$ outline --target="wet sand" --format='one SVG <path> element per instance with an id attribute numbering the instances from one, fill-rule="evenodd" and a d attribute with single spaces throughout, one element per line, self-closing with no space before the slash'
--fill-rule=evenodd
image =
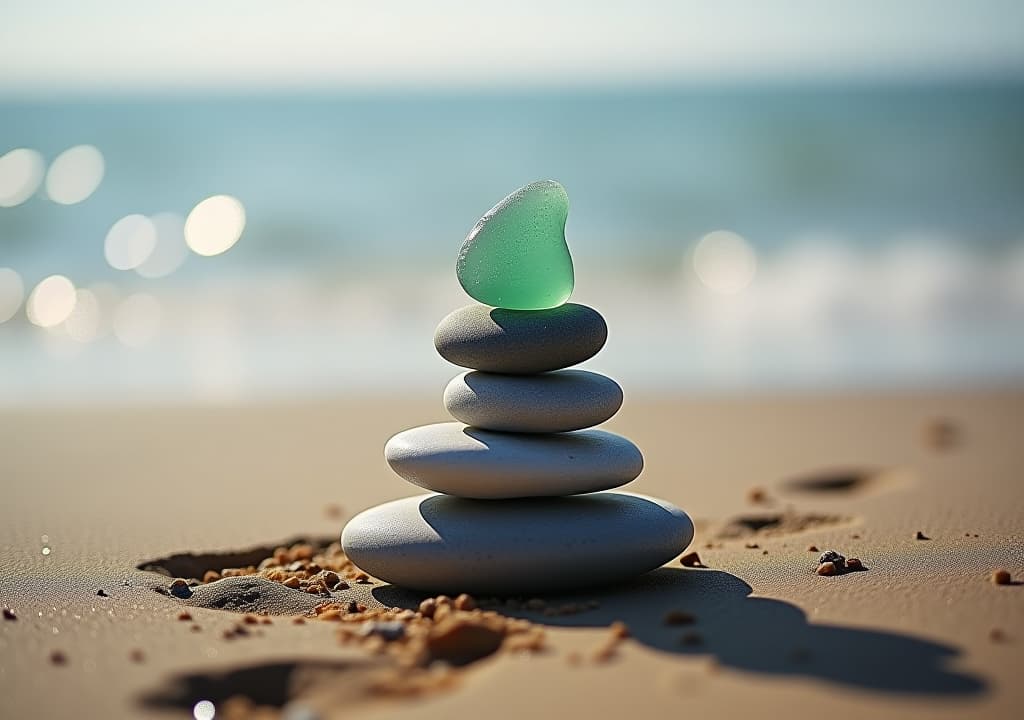
<path id="1" fill-rule="evenodd" d="M 631 437 L 645 452 L 646 470 L 628 489 L 665 498 L 687 509 L 699 528 L 693 545 L 708 568 L 684 568 L 675 562 L 631 584 L 549 599 L 552 606 L 597 600 L 600 607 L 566 616 L 508 608 L 506 612 L 547 628 L 547 651 L 536 654 L 499 653 L 458 672 L 451 682 L 413 699 L 382 694 L 373 683 L 386 661 L 358 647 L 339 645 L 333 626 L 277 619 L 247 636 L 226 641 L 221 634 L 239 622 L 238 613 L 187 604 L 192 621 L 177 620 L 186 603 L 153 591 L 169 578 L 136 567 L 178 553 L 216 553 L 270 546 L 294 536 L 336 537 L 346 517 L 375 503 L 417 493 L 384 465 L 381 448 L 391 433 L 445 417 L 436 398 L 328 400 L 304 404 L 18 411 L 0 412 L 0 600 L 18 619 L 0 621 L 0 691 L 4 717 L 189 717 L 194 701 L 248 694 L 259 705 L 278 707 L 289 701 L 347 716 L 496 717 L 582 712 L 592 717 L 693 712 L 716 718 L 752 713 L 770 717 L 1013 717 L 1024 701 L 1024 585 L 996 586 L 989 574 L 1000 566 L 1024 580 L 1024 442 L 1024 391 L 967 393 L 647 399 L 630 396 L 609 427 Z M 810 545 L 862 558 L 868 571 L 818 578 Z M 404 606 L 419 599 L 377 582 L 360 588 L 365 603 Z M 615 621 L 625 622 L 632 634 L 602 663 L 592 659 Z M 692 625 L 665 625 L 664 616 L 675 609 L 694 616 Z"/>

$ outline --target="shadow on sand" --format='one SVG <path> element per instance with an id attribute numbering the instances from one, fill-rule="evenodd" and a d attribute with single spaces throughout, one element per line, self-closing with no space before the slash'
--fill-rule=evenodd
<path id="1" fill-rule="evenodd" d="M 810 623 L 801 609 L 785 601 L 749 597 L 753 589 L 739 578 L 724 571 L 662 568 L 628 584 L 585 593 L 545 597 L 551 606 L 597 599 L 601 607 L 574 615 L 546 616 L 542 613 L 502 610 L 506 614 L 523 617 L 540 624 L 568 627 L 601 627 L 618 620 L 626 623 L 637 642 L 667 653 L 714 657 L 721 665 L 744 671 L 772 675 L 810 677 L 842 685 L 888 693 L 945 696 L 979 695 L 987 688 L 984 680 L 955 670 L 949 665 L 960 654 L 957 648 L 924 639 L 889 632 Z M 424 595 L 392 586 L 375 587 L 372 594 L 386 606 L 415 607 Z M 683 626 L 666 626 L 664 615 L 674 609 L 694 615 L 694 624 Z"/>
<path id="2" fill-rule="evenodd" d="M 311 700 L 325 698 L 335 705 L 351 704 L 367 696 L 372 685 L 372 671 L 382 665 L 379 661 L 351 662 L 306 659 L 262 662 L 235 667 L 187 672 L 163 678 L 158 686 L 140 697 L 140 702 L 144 707 L 161 710 L 175 709 L 190 711 L 200 699 L 214 702 L 220 717 L 222 704 L 233 699 L 257 706 L 281 708 L 296 699 Z"/>

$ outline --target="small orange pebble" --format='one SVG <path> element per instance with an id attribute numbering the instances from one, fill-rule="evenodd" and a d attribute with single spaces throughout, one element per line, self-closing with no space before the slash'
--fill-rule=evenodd
<path id="1" fill-rule="evenodd" d="M 820 552 L 819 548 L 815 545 L 812 544 L 807 547 L 807 551 L 812 552 L 816 552 L 814 553 Z"/>
<path id="2" fill-rule="evenodd" d="M 350 614 L 357 613 L 361 612 L 360 608 L 365 609 L 365 607 L 353 600 L 349 600 L 347 604 L 344 604 L 343 608 L 345 612 Z"/>
<path id="3" fill-rule="evenodd" d="M 273 624 L 272 619 L 268 616 L 261 618 L 261 621 L 260 621 L 262 625 L 271 625 Z"/>
<path id="4" fill-rule="evenodd" d="M 340 621 L 342 616 L 342 612 L 337 609 L 332 609 L 322 613 L 317 616 L 319 620 L 328 621 Z"/>
<path id="5" fill-rule="evenodd" d="M 914 537 L 915 540 L 929 540 L 932 539 L 928 537 L 921 531 L 919 530 L 915 532 Z"/>
<path id="6" fill-rule="evenodd" d="M 293 545 L 290 552 L 291 556 L 295 560 L 311 560 L 314 554 L 314 550 L 311 545 L 304 543 L 298 543 L 300 544 Z"/>
<path id="7" fill-rule="evenodd" d="M 462 593 L 456 597 L 453 604 L 457 610 L 469 611 L 475 609 L 477 606 L 475 599 L 471 596 L 465 593 Z"/>
<path id="8" fill-rule="evenodd" d="M 221 579 L 221 574 L 213 570 L 209 570 L 204 573 L 203 578 L 203 583 L 209 583 L 214 582 Z"/>
<path id="9" fill-rule="evenodd" d="M 288 588 L 293 589 L 299 589 L 301 583 L 298 577 L 292 576 L 283 581 L 282 585 Z"/>
<path id="10" fill-rule="evenodd" d="M 242 637 L 250 635 L 250 631 L 240 622 L 232 627 L 224 630 L 222 633 L 222 638 L 231 640 L 235 637 Z"/>
<path id="11" fill-rule="evenodd" d="M 855 557 L 851 557 L 846 560 L 846 568 L 851 571 L 856 571 L 864 569 L 863 565 L 860 559 Z"/>
<path id="12" fill-rule="evenodd" d="M 1001 585 L 1009 585 L 1012 581 L 1012 577 L 1009 571 L 1005 569 L 997 569 L 991 573 L 991 580 L 994 584 Z"/>
<path id="13" fill-rule="evenodd" d="M 193 632 L 201 632 L 202 628 L 197 624 L 192 624 L 194 625 L 190 626 L 190 630 Z"/>
<path id="14" fill-rule="evenodd" d="M 434 599 L 437 606 L 451 605 L 452 601 L 450 597 L 446 595 L 437 595 Z"/>
<path id="15" fill-rule="evenodd" d="M 747 497 L 748 501 L 755 504 L 764 503 L 767 499 L 767 494 L 763 488 L 759 487 L 754 487 L 748 490 Z"/>
<path id="16" fill-rule="evenodd" d="M 243 616 L 243 621 L 245 624 L 254 625 L 259 624 L 260 620 L 257 616 L 251 614 L 247 614 Z"/>
<path id="17" fill-rule="evenodd" d="M 619 639 L 624 639 L 630 637 L 630 632 L 628 627 L 623 621 L 614 621 L 609 627 L 612 637 Z"/>
<path id="18" fill-rule="evenodd" d="M 176 618 L 180 621 L 190 621 L 193 619 L 191 614 L 187 611 L 180 611 Z"/>
<path id="19" fill-rule="evenodd" d="M 707 566 L 702 561 L 698 553 L 694 551 L 685 554 L 679 559 L 680 565 L 687 567 L 703 568 Z"/>
<path id="20" fill-rule="evenodd" d="M 1008 639 L 1004 631 L 998 628 L 992 628 L 989 632 L 989 639 L 993 642 L 999 643 L 1004 642 Z"/>
<path id="21" fill-rule="evenodd" d="M 419 605 L 418 610 L 421 615 L 426 618 L 431 618 L 434 616 L 436 608 L 436 601 L 432 598 L 425 598 Z"/>
<path id="22" fill-rule="evenodd" d="M 836 567 L 834 563 L 827 561 L 818 566 L 816 573 L 821 576 L 830 576 L 836 574 Z"/>
<path id="23" fill-rule="evenodd" d="M 296 617 L 292 619 L 292 624 L 298 625 L 302 625 L 305 624 L 306 620 L 302 617 Z"/>
<path id="24" fill-rule="evenodd" d="M 142 663 L 145 659 L 145 655 L 141 649 L 136 648 L 130 651 L 129 655 L 129 659 L 133 662 L 138 663 Z"/>
<path id="25" fill-rule="evenodd" d="M 675 626 L 680 625 L 686 625 L 694 623 L 696 619 L 694 615 L 680 610 L 672 610 L 665 614 L 663 621 L 665 625 L 671 625 Z"/>
<path id="26" fill-rule="evenodd" d="M 51 664 L 61 666 L 68 664 L 68 657 L 63 651 L 55 650 L 50 653 L 49 659 Z"/>

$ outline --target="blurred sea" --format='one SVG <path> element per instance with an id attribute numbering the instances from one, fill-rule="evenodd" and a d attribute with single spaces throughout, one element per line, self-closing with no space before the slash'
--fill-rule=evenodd
<path id="1" fill-rule="evenodd" d="M 438 391 L 453 372 L 432 350 L 432 329 L 447 312 L 468 301 L 453 274 L 458 247 L 477 218 L 508 192 L 534 179 L 554 178 L 567 187 L 572 205 L 567 232 L 577 271 L 576 300 L 596 306 L 610 321 L 610 345 L 589 365 L 615 375 L 627 390 L 727 391 L 1014 384 L 1024 383 L 1024 85 L 939 86 L 935 85 L 465 93 L 200 95 L 0 101 L 0 155 L 16 147 L 34 148 L 49 162 L 69 146 L 92 144 L 104 155 L 105 173 L 95 193 L 77 205 L 56 204 L 42 187 L 24 203 L 0 209 L 0 265 L 17 271 L 28 293 L 43 277 L 60 273 L 92 294 L 77 327 L 35 328 L 22 308 L 0 327 L 0 404 L 222 400 L 371 391 Z M 218 194 L 234 195 L 245 207 L 246 227 L 236 247 L 214 258 L 191 254 L 176 271 L 158 279 L 112 268 L 104 257 L 104 238 L 117 220 L 132 213 L 186 215 L 201 199 Z M 736 293 L 718 293 L 693 270 L 694 246 L 715 229 L 737 233 L 757 255 L 754 278 Z"/>

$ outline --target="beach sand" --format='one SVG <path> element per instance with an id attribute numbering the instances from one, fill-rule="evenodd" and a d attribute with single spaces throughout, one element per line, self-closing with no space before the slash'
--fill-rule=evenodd
<path id="1" fill-rule="evenodd" d="M 262 706 L 329 709 L 342 717 L 672 716 L 680 711 L 707 717 L 1016 717 L 1024 703 L 1024 584 L 995 585 L 989 575 L 999 567 L 1024 580 L 1024 391 L 658 398 L 631 397 L 608 427 L 633 439 L 646 454 L 646 471 L 627 490 L 663 497 L 688 510 L 698 526 L 693 546 L 708 568 L 685 568 L 675 562 L 628 585 L 553 599 L 552 604 L 596 600 L 600 607 L 568 616 L 510 610 L 546 628 L 547 649 L 533 654 L 500 653 L 448 675 L 425 693 L 402 698 L 377 686 L 388 659 L 357 645 L 340 645 L 334 625 L 277 618 L 242 639 L 221 637 L 240 620 L 236 612 L 190 607 L 191 621 L 178 620 L 183 602 L 154 592 L 170 580 L 136 566 L 182 552 L 209 553 L 269 546 L 294 536 L 336 537 L 346 518 L 375 503 L 418 493 L 388 469 L 381 455 L 386 438 L 405 427 L 446 419 L 436 397 L 327 399 L 320 402 L 233 407 L 158 407 L 5 411 L 0 416 L 0 599 L 17 617 L 0 620 L 0 714 L 4 717 L 189 717 L 195 701 L 245 694 Z M 811 545 L 861 558 L 868 571 L 819 578 Z M 631 633 L 606 659 L 594 660 L 614 621 L 624 621 Z M 359 587 L 369 603 L 400 604 L 404 596 L 376 584 Z M 675 609 L 695 616 L 689 626 L 665 625 L 664 616 Z"/>

